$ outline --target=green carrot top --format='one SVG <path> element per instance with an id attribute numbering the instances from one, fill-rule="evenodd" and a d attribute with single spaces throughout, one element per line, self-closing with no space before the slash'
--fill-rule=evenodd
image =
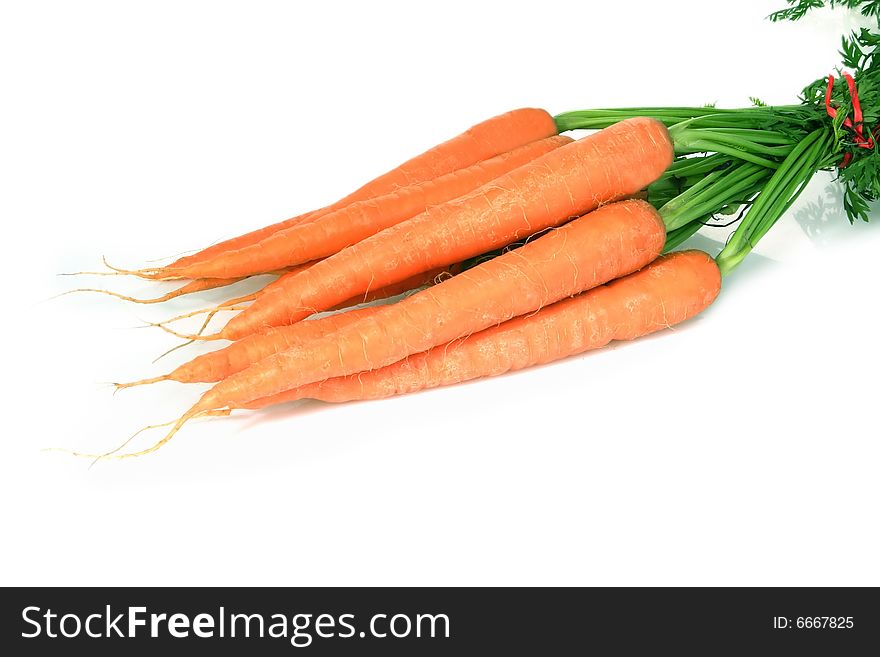
<path id="1" fill-rule="evenodd" d="M 750 108 L 724 109 L 713 107 L 648 107 L 584 110 L 563 113 L 554 117 L 560 132 L 575 129 L 600 129 L 631 116 L 650 116 L 668 125 L 676 150 L 676 160 L 662 178 L 648 188 L 648 200 L 658 208 L 668 228 L 667 250 L 673 249 L 719 215 L 734 215 L 738 226 L 716 259 L 724 275 L 733 270 L 792 205 L 817 171 L 837 171 L 837 180 L 843 187 L 843 205 L 850 222 L 869 219 L 869 203 L 880 198 L 880 155 L 877 142 L 880 135 L 880 64 L 874 56 L 880 43 L 880 33 L 864 28 L 842 38 L 841 54 L 843 69 L 814 81 L 803 89 L 797 104 L 770 107 L 754 97 Z M 790 7 L 770 14 L 771 21 L 796 20 L 826 3 L 819 0 L 788 0 Z M 880 28 L 880 0 L 830 0 L 830 5 L 860 9 L 863 15 L 876 17 Z"/>

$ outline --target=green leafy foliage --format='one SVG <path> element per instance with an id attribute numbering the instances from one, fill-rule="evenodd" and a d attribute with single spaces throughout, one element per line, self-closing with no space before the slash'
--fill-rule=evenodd
<path id="1" fill-rule="evenodd" d="M 855 82 L 855 94 L 841 70 L 832 79 L 828 76 L 815 80 L 804 88 L 801 94 L 802 115 L 788 107 L 774 117 L 778 122 L 771 128 L 798 140 L 799 144 L 783 162 L 757 194 L 754 203 L 717 259 L 723 272 L 727 273 L 738 265 L 745 256 L 799 196 L 817 170 L 835 170 L 843 187 L 843 207 L 850 222 L 869 220 L 871 202 L 880 198 L 880 149 L 877 142 L 880 132 L 880 31 L 863 28 L 842 38 L 840 53 L 843 68 L 848 70 Z M 788 7 L 770 15 L 772 21 L 799 20 L 812 10 L 826 6 L 848 8 L 875 19 L 880 27 L 880 0 L 787 0 Z M 772 112 L 775 108 L 768 108 L 752 97 L 752 104 Z M 861 111 L 861 120 L 859 124 L 855 96 Z"/>
<path id="2" fill-rule="evenodd" d="M 863 16 L 875 18 L 880 25 L 880 0 L 830 0 L 826 1 L 822 0 L 785 0 L 790 6 L 784 9 L 771 13 L 769 19 L 775 22 L 787 20 L 799 20 L 812 10 L 821 8 L 827 5 L 831 7 L 842 7 L 859 10 Z"/>
<path id="3" fill-rule="evenodd" d="M 872 200 L 861 193 L 851 186 L 846 186 L 843 197 L 844 209 L 851 224 L 857 217 L 866 223 L 869 219 L 869 209 L 868 201 Z"/>
<path id="4" fill-rule="evenodd" d="M 844 187 L 844 208 L 850 222 L 858 220 L 868 221 L 870 201 L 880 198 L 880 153 L 875 138 L 870 148 L 858 139 L 855 125 L 848 127 L 844 123 L 847 119 L 854 121 L 854 103 L 848 84 L 839 70 L 831 91 L 830 104 L 836 114 L 832 119 L 826 106 L 826 94 L 828 86 L 828 76 L 818 79 L 806 86 L 800 95 L 803 107 L 812 109 L 814 116 L 826 125 L 831 124 L 835 140 L 820 168 L 837 171 L 839 181 Z M 880 34 L 865 27 L 842 38 L 840 52 L 843 68 L 848 70 L 856 81 L 857 93 L 862 113 L 862 133 L 865 139 L 872 138 L 872 133 L 880 123 L 880 50 Z M 861 10 L 863 14 L 880 18 L 880 0 L 863 1 L 846 0 L 827 3 Z M 805 2 L 791 2 L 792 20 L 796 20 L 809 10 L 826 3 L 809 0 Z"/>
<path id="5" fill-rule="evenodd" d="M 853 116 L 853 101 L 845 81 L 841 79 L 835 82 L 831 103 L 838 108 L 838 116 L 833 122 L 837 141 L 835 150 L 845 157 L 848 153 L 851 160 L 846 167 L 837 169 L 839 180 L 844 186 L 844 208 L 851 223 L 858 219 L 868 221 L 868 203 L 880 197 L 880 153 L 875 139 L 872 148 L 866 148 L 864 144 L 859 144 L 854 130 L 843 125 L 844 118 Z M 859 100 L 863 115 L 862 131 L 866 138 L 870 138 L 880 119 L 880 60 L 875 56 L 880 46 L 880 36 L 865 28 L 844 38 L 841 53 L 846 67 L 851 69 L 857 84 Z M 880 13 L 880 2 L 874 2 L 862 9 Z"/>
<path id="6" fill-rule="evenodd" d="M 850 68 L 859 68 L 864 56 L 864 54 L 859 45 L 858 39 L 844 36 L 841 41 L 841 48 L 840 52 L 844 66 Z"/>
<path id="7" fill-rule="evenodd" d="M 826 4 L 821 0 L 787 0 L 790 7 L 771 13 L 769 19 L 774 22 L 786 20 L 798 20 L 802 18 L 812 9 L 821 8 Z M 835 0 L 831 0 L 833 6 Z"/>
<path id="8" fill-rule="evenodd" d="M 880 198 L 880 0 L 786 0 L 789 6 L 770 15 L 771 21 L 799 20 L 814 9 L 827 6 L 852 9 L 877 20 L 879 28 L 858 30 L 842 38 L 840 52 L 842 68 L 803 87 L 798 104 L 769 106 L 757 97 L 750 97 L 751 107 L 717 108 L 714 103 L 698 107 L 648 107 L 580 110 L 555 116 L 559 130 L 600 129 L 632 116 L 650 116 L 666 124 L 676 149 L 676 159 L 663 176 L 648 188 L 647 198 L 659 211 L 668 229 L 667 249 L 675 248 L 704 225 L 718 225 L 717 216 L 735 212 L 737 227 L 716 259 L 724 276 L 734 269 L 794 203 L 818 171 L 835 171 L 843 190 L 843 207 L 850 222 L 869 220 L 872 203 Z M 855 90 L 851 90 L 844 70 L 854 81 Z M 857 96 L 861 112 L 861 123 L 855 101 Z"/>

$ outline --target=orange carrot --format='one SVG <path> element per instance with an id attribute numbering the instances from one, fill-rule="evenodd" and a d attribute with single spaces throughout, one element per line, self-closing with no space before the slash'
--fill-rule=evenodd
<path id="1" fill-rule="evenodd" d="M 377 289 L 369 290 L 361 295 L 354 296 L 330 308 L 331 311 L 340 310 L 362 304 L 383 300 L 428 286 L 437 284 L 448 278 L 458 274 L 462 269 L 462 264 L 454 264 L 447 266 L 434 268 L 426 272 L 422 272 L 408 278 Z"/>
<path id="2" fill-rule="evenodd" d="M 199 315 L 207 313 L 213 316 L 216 312 L 231 310 L 239 310 L 246 306 L 240 305 L 254 300 L 261 294 L 277 285 L 279 281 L 303 271 L 315 264 L 315 262 L 309 262 L 285 268 L 279 272 L 280 276 L 276 279 L 267 283 L 264 287 L 252 293 L 223 301 L 215 307 L 193 311 L 173 317 L 157 324 L 160 327 L 166 324 Z"/>
<path id="3" fill-rule="evenodd" d="M 434 284 L 459 273 L 463 267 L 463 263 L 457 263 L 446 266 L 436 267 L 427 271 L 418 273 L 408 278 L 380 288 L 371 289 L 360 295 L 354 296 L 327 310 L 335 310 L 372 301 L 381 300 L 394 296 L 428 285 Z M 284 285 L 285 280 L 295 275 L 298 271 L 294 270 L 267 285 L 260 293 L 266 293 Z"/>
<path id="4" fill-rule="evenodd" d="M 462 264 L 454 264 L 449 266 L 435 268 L 431 270 L 417 274 L 409 278 L 346 300 L 327 310 L 333 311 L 340 310 L 357 305 L 386 299 L 429 285 L 435 284 L 462 271 Z M 167 329 L 167 324 L 184 319 L 207 313 L 210 318 L 219 312 L 230 311 L 239 311 L 245 309 L 248 303 L 253 301 L 282 282 L 285 277 L 294 275 L 312 264 L 292 267 L 290 271 L 261 289 L 253 293 L 228 300 L 212 308 L 194 311 L 173 317 L 156 325 L 179 337 L 190 339 L 196 337 Z"/>
<path id="5" fill-rule="evenodd" d="M 176 422 L 170 433 L 158 443 L 141 454 L 154 450 L 169 440 L 187 420 L 210 411 L 230 408 L 313 382 L 383 367 L 406 357 L 484 329 L 637 270 L 658 256 L 665 242 L 665 227 L 657 211 L 643 201 L 631 200 L 605 206 L 539 238 L 392 305 L 388 305 L 324 337 L 268 357 L 219 382 Z"/>
<path id="6" fill-rule="evenodd" d="M 565 136 L 553 136 L 526 145 L 431 180 L 399 188 L 389 194 L 354 203 L 297 225 L 276 232 L 259 242 L 227 253 L 223 257 L 195 263 L 188 266 L 166 268 L 166 274 L 173 273 L 182 278 L 190 278 L 247 276 L 257 272 L 319 259 L 329 256 L 380 231 L 426 211 L 430 207 L 459 197 L 573 140 Z"/>
<path id="7" fill-rule="evenodd" d="M 181 296 L 198 293 L 232 285 L 243 280 L 249 276 L 227 278 L 196 278 L 181 286 L 162 295 L 151 298 L 138 298 L 99 288 L 77 288 L 62 294 L 85 292 L 90 292 L 108 295 L 127 301 L 140 304 L 155 304 L 165 302 Z M 281 276 L 292 271 L 294 267 L 285 267 L 278 270 L 253 275 Z"/>
<path id="8" fill-rule="evenodd" d="M 232 319 L 221 332 L 202 339 L 236 339 L 268 327 L 292 323 L 370 289 L 384 286 L 429 269 L 473 257 L 589 211 L 604 203 L 632 194 L 659 177 L 672 160 L 673 150 L 666 128 L 654 119 L 632 118 L 554 150 L 463 197 L 441 204 L 345 249 L 291 278 L 256 300 L 249 308 Z"/>
<path id="9" fill-rule="evenodd" d="M 220 256 L 227 252 L 255 244 L 277 231 L 356 202 L 390 193 L 398 188 L 430 180 L 514 149 L 518 147 L 557 134 L 554 118 L 542 109 L 522 108 L 496 116 L 477 124 L 461 134 L 426 151 L 373 180 L 330 206 L 289 219 L 213 245 L 194 254 L 178 259 L 169 265 L 170 269 L 179 268 Z M 152 270 L 159 276 L 163 269 Z"/>
<path id="10" fill-rule="evenodd" d="M 243 404 L 240 408 L 257 409 L 280 403 L 304 399 L 340 402 L 381 398 L 500 374 L 550 362 L 604 346 L 614 340 L 631 340 L 680 323 L 697 314 L 710 305 L 720 291 L 721 279 L 717 264 L 701 251 L 684 251 L 661 257 L 637 272 L 546 307 L 535 313 L 523 316 L 409 357 L 382 368 L 316 382 Z"/>
<path id="11" fill-rule="evenodd" d="M 198 356 L 167 374 L 129 383 L 114 384 L 121 389 L 168 380 L 184 383 L 215 382 L 244 369 L 268 356 L 319 337 L 323 337 L 356 320 L 377 311 L 380 306 L 371 306 L 361 309 L 356 309 L 312 319 L 250 335 L 221 349 Z M 340 309 L 393 296 L 430 283 L 438 283 L 455 274 L 459 268 L 451 267 L 430 272 L 430 278 L 421 273 L 417 281 L 410 279 L 401 284 L 376 291 L 372 297 L 353 299 Z"/>
<path id="12" fill-rule="evenodd" d="M 270 329 L 263 333 L 252 334 L 221 349 L 198 356 L 167 374 L 130 383 L 114 384 L 119 389 L 163 381 L 175 381 L 183 383 L 216 382 L 245 369 L 262 359 L 290 348 L 327 336 L 343 327 L 378 311 L 381 306 L 368 306 L 368 307 L 333 314 L 314 319 L 310 319 L 291 325 Z"/>

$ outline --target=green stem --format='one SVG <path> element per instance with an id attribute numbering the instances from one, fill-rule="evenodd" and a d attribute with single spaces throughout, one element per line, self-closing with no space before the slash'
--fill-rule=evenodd
<path id="1" fill-rule="evenodd" d="M 718 212 L 725 206 L 740 198 L 747 197 L 771 175 L 767 169 L 750 163 L 746 163 L 710 175 L 661 207 L 659 211 L 669 231 L 677 229 L 694 221 Z"/>
<path id="2" fill-rule="evenodd" d="M 667 253 L 673 250 L 695 234 L 702 226 L 703 222 L 693 222 L 674 230 L 668 231 L 666 241 L 663 252 Z"/>
<path id="3" fill-rule="evenodd" d="M 676 143 L 676 154 L 685 154 L 709 151 L 723 153 L 767 168 L 774 169 L 778 167 L 778 163 L 774 161 L 746 151 L 721 143 L 705 140 L 697 140 L 689 143 L 687 147 L 680 149 Z"/>
<path id="4" fill-rule="evenodd" d="M 827 128 L 814 130 L 798 144 L 767 182 L 750 210 L 727 244 L 716 259 L 723 276 L 727 275 L 738 266 L 759 241 L 794 202 L 827 157 L 827 151 L 833 143 L 833 136 Z"/>
<path id="5" fill-rule="evenodd" d="M 580 110 L 562 113 L 554 117 L 559 132 L 580 129 L 601 129 L 626 119 L 641 116 L 648 116 L 662 122 L 668 126 L 697 118 L 702 127 L 736 127 L 758 129 L 765 127 L 767 123 L 775 118 L 796 115 L 800 117 L 803 113 L 803 107 L 799 105 L 769 107 L 754 107 L 734 109 L 720 109 L 712 107 L 653 107 Z"/>
<path id="6" fill-rule="evenodd" d="M 697 175 L 703 175 L 719 168 L 730 162 L 731 158 L 724 154 L 715 154 L 707 156 L 680 158 L 676 159 L 667 169 L 660 178 L 675 177 L 682 178 Z"/>
<path id="7" fill-rule="evenodd" d="M 841 140 L 841 127 L 829 121 L 821 101 L 812 104 L 726 109 L 710 107 L 651 107 L 584 110 L 559 114 L 555 119 L 559 131 L 582 129 L 602 129 L 626 119 L 646 115 L 668 126 L 676 155 L 670 168 L 647 189 L 647 199 L 660 211 L 667 228 L 667 250 L 674 248 L 690 237 L 715 214 L 732 209 L 745 200 L 754 201 L 716 260 L 725 276 L 739 264 L 799 196 L 816 171 L 835 166 L 845 152 L 852 152 L 855 147 Z M 845 170 L 845 175 L 851 180 L 862 171 L 854 166 Z M 871 199 L 870 189 L 861 196 Z M 859 187 L 867 187 L 859 178 Z"/>
<path id="8" fill-rule="evenodd" d="M 735 128 L 715 127 L 710 129 L 713 133 L 731 135 L 747 140 L 748 142 L 755 143 L 785 145 L 794 145 L 798 142 L 788 134 L 779 131 L 744 128 Z"/>
<path id="9" fill-rule="evenodd" d="M 780 157 L 785 157 L 797 142 L 792 142 L 780 145 L 769 145 L 749 140 L 736 134 L 712 129 L 699 129 L 687 128 L 679 130 L 674 126 L 669 131 L 676 148 L 689 152 L 717 151 L 717 148 L 691 147 L 691 144 L 719 144 L 745 152 Z"/>
<path id="10" fill-rule="evenodd" d="M 752 142 L 730 134 L 720 133 L 705 129 L 694 129 L 674 126 L 668 130 L 677 154 L 687 154 L 703 152 L 712 152 L 721 153 L 772 169 L 777 169 L 779 162 L 763 156 L 784 157 L 792 150 L 793 146 L 787 145 L 770 146 Z"/>

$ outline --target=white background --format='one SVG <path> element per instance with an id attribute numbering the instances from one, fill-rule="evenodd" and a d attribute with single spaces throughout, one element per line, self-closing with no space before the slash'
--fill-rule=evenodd
<path id="1" fill-rule="evenodd" d="M 554 113 L 578 108 L 656 104 L 746 105 L 749 94 L 770 103 L 792 103 L 801 87 L 835 67 L 840 34 L 855 21 L 845 13 L 821 12 L 800 25 L 772 25 L 763 18 L 783 0 L 741 2 L 667 1 L 521 3 L 505 2 L 386 3 L 64 2 L 7 3 L 0 12 L 3 319 L 2 323 L 3 453 L 0 463 L 0 584 L 227 584 L 278 585 L 579 584 L 878 585 L 877 436 L 880 223 L 848 225 L 830 176 L 821 176 L 733 277 L 712 309 L 677 330 L 527 372 L 392 400 L 332 406 L 315 403 L 223 420 L 195 422 L 156 455 L 96 465 L 40 448 L 57 446 L 93 450 L 113 447 L 142 425 L 174 418 L 200 391 L 171 383 L 112 395 L 105 382 L 157 374 L 188 357 L 183 352 L 151 366 L 151 359 L 176 341 L 156 330 L 131 327 L 221 299 L 214 293 L 157 307 L 137 307 L 95 295 L 51 296 L 80 283 L 149 295 L 158 287 L 114 278 L 58 278 L 57 272 L 98 268 L 102 254 L 121 264 L 140 265 L 328 203 L 375 175 L 488 116 L 521 106 L 541 106 Z M 706 229 L 694 244 L 715 251 L 725 235 Z"/>

